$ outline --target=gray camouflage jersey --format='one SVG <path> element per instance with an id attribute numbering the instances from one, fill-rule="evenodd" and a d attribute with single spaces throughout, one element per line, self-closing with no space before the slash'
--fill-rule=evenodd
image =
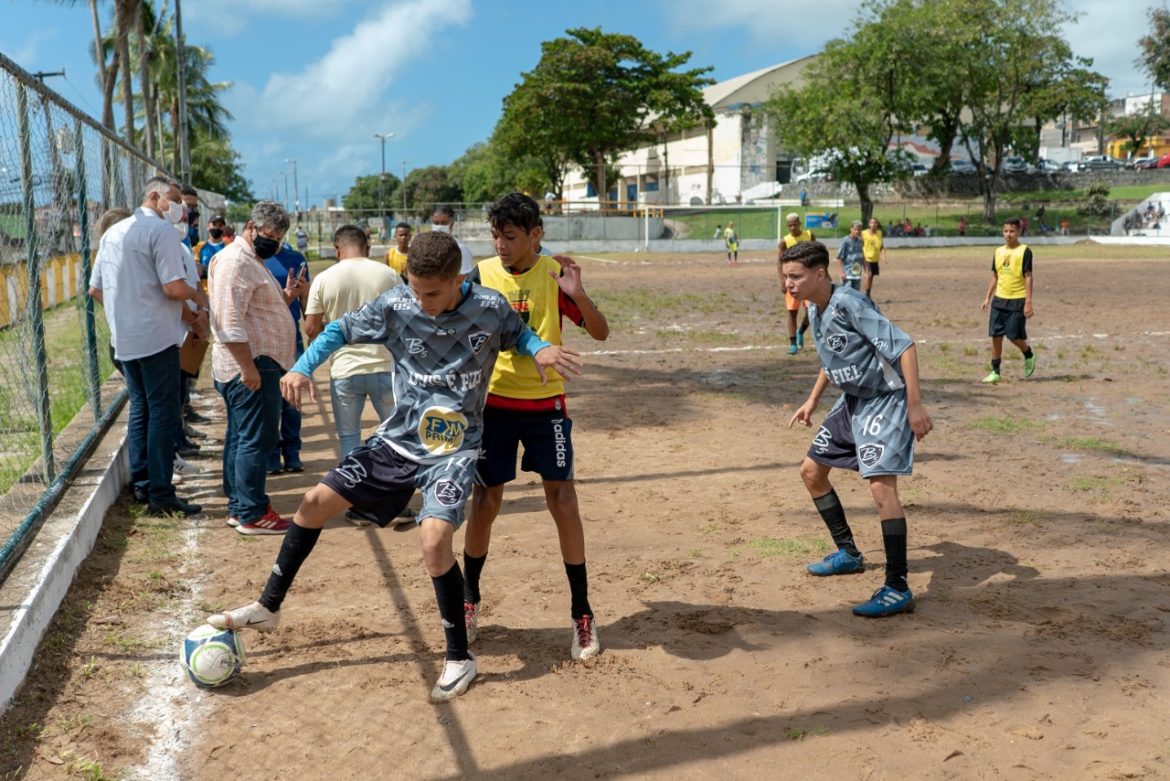
<path id="1" fill-rule="evenodd" d="M 395 412 L 378 427 L 377 436 L 406 458 L 419 463 L 435 463 L 457 455 L 476 457 L 482 434 L 482 413 L 493 368 L 500 350 L 513 348 L 529 330 L 501 293 L 473 284 L 464 284 L 465 296 L 456 308 L 432 318 L 422 310 L 406 284 L 390 289 L 361 309 L 344 315 L 339 322 L 347 343 L 382 343 L 394 357 Z"/>
<path id="2" fill-rule="evenodd" d="M 886 318 L 869 298 L 849 286 L 835 286 L 823 315 L 814 304 L 808 302 L 808 312 L 814 336 L 816 351 L 829 380 L 847 394 L 860 398 L 871 398 L 905 388 L 898 358 L 914 341 L 902 330 Z"/>

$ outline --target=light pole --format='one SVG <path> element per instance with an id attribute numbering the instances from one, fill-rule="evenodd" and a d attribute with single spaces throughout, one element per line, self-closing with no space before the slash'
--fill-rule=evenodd
<path id="1" fill-rule="evenodd" d="M 404 217 L 407 210 L 407 194 L 405 181 L 406 179 L 406 167 L 410 160 L 402 160 L 402 178 L 401 182 L 403 197 L 403 209 Z"/>
<path id="2" fill-rule="evenodd" d="M 379 198 L 378 202 L 380 223 L 384 223 L 384 188 L 385 166 L 385 142 L 389 139 L 394 137 L 394 132 L 387 133 L 377 133 L 373 136 L 381 141 L 381 173 L 379 181 Z"/>
<path id="3" fill-rule="evenodd" d="M 296 217 L 296 222 L 299 222 L 299 190 L 297 174 L 297 163 L 296 159 L 286 159 L 285 162 L 291 163 L 293 168 L 294 186 L 293 193 Z"/>
<path id="4" fill-rule="evenodd" d="M 289 201 L 288 179 L 288 175 L 287 171 L 282 171 L 284 182 L 284 205 L 286 212 L 288 211 Z"/>

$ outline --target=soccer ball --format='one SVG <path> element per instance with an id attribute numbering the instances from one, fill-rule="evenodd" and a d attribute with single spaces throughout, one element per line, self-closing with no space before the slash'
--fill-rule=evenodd
<path id="1" fill-rule="evenodd" d="M 199 688 L 214 688 L 224 685 L 238 676 L 245 660 L 245 652 L 242 640 L 234 630 L 220 630 L 205 623 L 191 632 L 183 642 L 180 657 L 181 665 L 193 683 Z"/>

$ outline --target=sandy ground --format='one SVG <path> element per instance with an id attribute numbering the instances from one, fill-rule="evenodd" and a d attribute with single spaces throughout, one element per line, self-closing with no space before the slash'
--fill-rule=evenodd
<path id="1" fill-rule="evenodd" d="M 987 249 L 895 253 L 874 288 L 878 304 L 920 342 L 925 402 L 936 424 L 901 490 L 910 523 L 910 580 L 920 602 L 915 615 L 867 622 L 848 611 L 881 583 L 882 542 L 867 488 L 854 474 L 836 474 L 836 485 L 871 566 L 864 575 L 813 580 L 803 566 L 828 551 L 827 536 L 796 473 L 812 432 L 785 427 L 816 375 L 814 354 L 786 355 L 774 263 L 760 256 L 728 270 L 718 256 L 581 258 L 586 286 L 611 317 L 615 334 L 602 346 L 575 332 L 569 342 L 589 354 L 588 373 L 571 387 L 579 484 L 603 654 L 588 663 L 570 663 L 567 585 L 540 485 L 525 475 L 508 490 L 485 573 L 479 679 L 466 695 L 443 707 L 426 701 L 441 664 L 442 632 L 414 530 L 357 529 L 335 518 L 300 574 L 276 634 L 247 634 L 248 663 L 239 681 L 213 693 L 196 690 L 179 676 L 177 641 L 210 610 L 234 606 L 258 595 L 280 540 L 243 538 L 224 525 L 214 456 L 200 460 L 212 472 L 186 485 L 210 507 L 202 520 L 157 523 L 116 507 L 18 703 L 0 721 L 0 778 L 15 778 L 715 778 L 804 777 L 891 779 L 1170 778 L 1170 694 L 1167 463 L 1170 280 L 1158 252 L 1080 246 L 1037 250 L 1036 316 L 1030 326 L 1040 362 L 1036 377 L 1024 382 L 1020 357 L 1009 350 L 1001 386 L 983 387 L 988 342 L 979 306 L 990 274 Z M 305 423 L 307 473 L 270 479 L 277 509 L 290 514 L 304 491 L 337 457 L 328 404 L 323 399 Z M 213 415 L 209 455 L 223 426 L 218 398 L 205 391 L 199 408 Z"/>

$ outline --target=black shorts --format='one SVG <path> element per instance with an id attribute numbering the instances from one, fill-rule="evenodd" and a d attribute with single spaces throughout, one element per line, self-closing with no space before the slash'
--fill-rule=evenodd
<path id="1" fill-rule="evenodd" d="M 565 412 L 555 410 L 527 412 L 500 409 L 488 406 L 484 410 L 483 433 L 475 483 L 489 487 L 505 484 L 515 479 L 518 445 L 523 444 L 522 470 L 537 473 L 545 480 L 573 480 L 573 450 L 571 437 L 572 421 Z"/>
<path id="2" fill-rule="evenodd" d="M 369 444 L 361 446 L 343 458 L 340 463 L 323 477 L 321 482 L 351 503 L 363 516 L 383 527 L 404 510 L 417 487 L 422 492 L 423 504 L 417 516 L 418 520 L 430 517 L 448 521 L 458 529 L 464 519 L 464 506 L 469 495 L 474 477 L 475 459 L 468 454 L 456 454 L 435 463 L 421 464 L 408 459 L 377 438 L 372 438 Z"/>
<path id="3" fill-rule="evenodd" d="M 867 270 L 871 276 L 876 276 L 880 275 L 880 262 L 873 262 L 865 261 L 865 265 Z"/>
<path id="4" fill-rule="evenodd" d="M 993 305 L 990 310 L 989 325 L 989 337 L 1004 336 L 1010 340 L 1027 340 L 1026 323 L 1026 318 L 1022 309 L 1008 309 L 998 308 Z"/>

